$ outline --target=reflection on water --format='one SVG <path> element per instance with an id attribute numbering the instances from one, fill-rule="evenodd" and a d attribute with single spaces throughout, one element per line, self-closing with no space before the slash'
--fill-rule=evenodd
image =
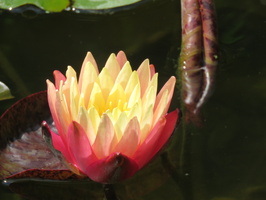
<path id="1" fill-rule="evenodd" d="M 264 1 L 256 1 L 244 0 L 239 5 L 236 1 L 224 0 L 216 0 L 221 54 L 217 77 L 216 91 L 205 106 L 203 113 L 205 124 L 201 129 L 190 126 L 181 126 L 168 147 L 169 164 L 159 157 L 153 163 L 142 170 L 130 180 L 116 185 L 116 190 L 122 199 L 181 199 L 180 188 L 176 185 L 181 183 L 186 185 L 185 195 L 194 200 L 259 200 L 266 199 L 266 159 L 266 134 L 265 130 L 266 114 L 266 61 L 265 56 L 266 34 L 265 6 Z M 29 94 L 46 88 L 45 82 L 47 78 L 52 79 L 51 73 L 55 68 L 64 71 L 68 64 L 78 69 L 87 50 L 92 51 L 97 60 L 105 61 L 110 52 L 118 52 L 121 48 L 125 51 L 132 62 L 132 66 L 138 66 L 142 60 L 148 57 L 155 66 L 160 67 L 160 78 L 162 82 L 174 72 L 175 58 L 179 55 L 180 35 L 180 11 L 179 2 L 169 0 L 165 1 L 158 0 L 153 3 L 132 10 L 109 15 L 94 15 L 88 19 L 86 15 L 69 13 L 41 15 L 31 19 L 3 13 L 0 20 L 1 31 L 0 36 L 0 63 L 1 67 L 0 80 L 10 86 L 12 93 L 17 99 L 0 102 L 0 109 L 1 113 L 16 100 Z M 65 187 L 78 191 L 90 193 L 86 188 L 94 188 L 92 199 L 101 199 L 101 186 L 97 184 L 85 183 L 63 184 L 59 187 L 57 183 L 42 183 L 43 192 L 65 191 Z M 186 162 L 181 167 L 179 162 L 179 135 L 185 131 L 188 137 L 188 148 L 184 154 Z M 0 199 L 20 199 L 3 187 L 0 190 Z M 37 188 L 28 181 L 25 185 L 25 191 Z M 182 181 L 176 179 L 175 173 L 182 177 Z M 175 97 L 179 99 L 178 89 Z"/>

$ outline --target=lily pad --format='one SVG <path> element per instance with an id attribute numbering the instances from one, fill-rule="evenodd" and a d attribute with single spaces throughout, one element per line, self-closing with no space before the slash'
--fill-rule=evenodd
<path id="1" fill-rule="evenodd" d="M 97 9 L 95 10 L 102 9 L 108 9 L 122 6 L 129 5 L 140 1 L 142 0 L 111 0 L 113 1 L 107 0 L 77 0 L 75 1 L 74 2 L 73 7 L 77 9 Z"/>
<path id="2" fill-rule="evenodd" d="M 21 180 L 7 179 L 3 184 L 7 186 L 12 191 L 22 196 L 27 199 L 31 200 L 44 200 L 51 199 L 49 200 L 62 199 L 66 200 L 81 199 L 85 199 L 102 200 L 103 198 L 102 186 L 91 181 L 83 180 L 70 180 L 64 181 L 60 180 L 58 181 L 54 180 L 50 181 L 51 180 L 31 179 L 19 179 Z"/>
<path id="3" fill-rule="evenodd" d="M 93 10 L 97 10 L 108 9 L 123 6 L 132 4 L 140 1 L 142 0 L 115 0 L 109 1 L 111 0 L 76 0 L 70 1 L 72 0 L 4 0 L 0 1 L 0 8 L 4 9 L 8 9 L 10 10 L 17 7 L 29 4 L 34 5 L 44 10 L 51 12 L 59 12 L 64 10 L 68 8 L 82 9 Z"/>
<path id="4" fill-rule="evenodd" d="M 2 82 L 0 82 L 0 100 L 3 100 L 13 98 L 13 97 L 8 87 Z"/>
<path id="5" fill-rule="evenodd" d="M 53 179 L 58 180 L 75 179 L 79 178 L 71 172 L 68 169 L 54 153 L 50 149 L 42 135 L 41 123 L 45 120 L 50 126 L 54 126 L 52 121 L 47 100 L 47 92 L 43 91 L 29 96 L 17 102 L 3 114 L 0 118 L 0 179 L 13 178 L 24 178 L 29 177 L 34 178 Z"/>
<path id="6" fill-rule="evenodd" d="M 0 2 L 0 8 L 4 9 L 8 9 L 10 10 L 14 8 L 28 4 L 31 4 L 36 6 L 42 9 L 53 12 L 59 12 L 70 6 L 70 1 L 68 0 L 29 0 L 3 0 L 1 1 Z"/>

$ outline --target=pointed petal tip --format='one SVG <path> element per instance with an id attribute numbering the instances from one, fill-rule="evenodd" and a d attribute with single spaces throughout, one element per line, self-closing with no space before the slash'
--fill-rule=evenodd
<path id="1" fill-rule="evenodd" d="M 150 64 L 150 73 L 152 78 L 153 76 L 156 72 L 155 67 L 153 64 Z"/>
<path id="2" fill-rule="evenodd" d="M 177 108 L 176 109 L 172 111 L 167 113 L 165 116 L 166 120 L 176 120 L 178 124 L 178 120 L 179 122 L 181 117 L 182 117 L 182 115 L 181 111 Z"/>
<path id="3" fill-rule="evenodd" d="M 121 50 L 117 53 L 117 57 L 120 56 L 125 56 L 125 52 L 122 50 Z"/>
<path id="4" fill-rule="evenodd" d="M 121 69 L 128 60 L 124 51 L 119 51 L 117 54 L 116 58 L 120 66 Z"/>

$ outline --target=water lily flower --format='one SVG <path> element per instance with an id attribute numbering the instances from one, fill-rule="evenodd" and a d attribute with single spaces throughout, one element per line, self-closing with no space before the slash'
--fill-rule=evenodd
<path id="1" fill-rule="evenodd" d="M 178 117 L 178 109 L 168 114 L 167 114 L 174 90 L 176 80 L 173 75 L 165 84 L 157 95 L 158 74 L 155 71 L 154 66 L 149 64 L 148 58 L 143 62 L 137 70 L 132 70 L 124 52 L 120 51 L 117 55 L 111 54 L 101 72 L 99 73 L 97 65 L 91 53 L 88 52 L 82 66 L 79 78 L 78 80 L 76 73 L 73 68 L 69 66 L 66 72 L 66 77 L 58 71 L 54 71 L 55 85 L 47 79 L 48 91 L 48 101 L 52 116 L 58 133 L 49 130 L 52 138 L 52 143 L 55 149 L 61 152 L 67 162 L 71 164 L 75 169 L 73 171 L 86 175 L 91 179 L 97 182 L 108 183 L 119 181 L 130 177 L 147 164 L 155 156 L 168 140 L 174 130 Z"/>

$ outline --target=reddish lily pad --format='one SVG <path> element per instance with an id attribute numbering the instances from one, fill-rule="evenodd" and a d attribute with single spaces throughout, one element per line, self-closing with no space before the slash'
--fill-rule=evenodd
<path id="1" fill-rule="evenodd" d="M 27 179 L 21 179 L 17 180 L 9 179 L 3 182 L 4 185 L 9 187 L 11 191 L 15 192 L 25 198 L 31 200 L 46 200 L 48 199 L 53 200 L 62 199 L 64 200 L 83 199 L 103 200 L 102 186 L 93 182 L 87 181 L 81 181 L 83 180 L 75 181 L 69 180 L 65 181 L 59 180 L 60 181 L 53 180 Z"/>
<path id="2" fill-rule="evenodd" d="M 35 178 L 37 177 L 41 179 L 58 180 L 64 180 L 79 179 L 83 179 L 83 177 L 75 174 L 71 171 L 62 169 L 61 170 L 57 170 L 35 169 L 29 169 L 31 170 L 24 171 L 20 173 L 15 174 L 9 177 L 10 178 L 14 179 L 31 178 Z"/>
<path id="3" fill-rule="evenodd" d="M 53 122 L 51 117 L 47 100 L 47 95 L 46 90 L 29 96 L 17 102 L 2 115 L 0 119 L 0 179 L 13 178 L 19 178 L 32 177 L 48 179 L 63 180 L 71 178 L 77 178 L 54 154 L 50 149 L 49 146 L 45 141 L 42 135 L 41 126 L 43 120 L 45 120 L 51 127 Z"/>

